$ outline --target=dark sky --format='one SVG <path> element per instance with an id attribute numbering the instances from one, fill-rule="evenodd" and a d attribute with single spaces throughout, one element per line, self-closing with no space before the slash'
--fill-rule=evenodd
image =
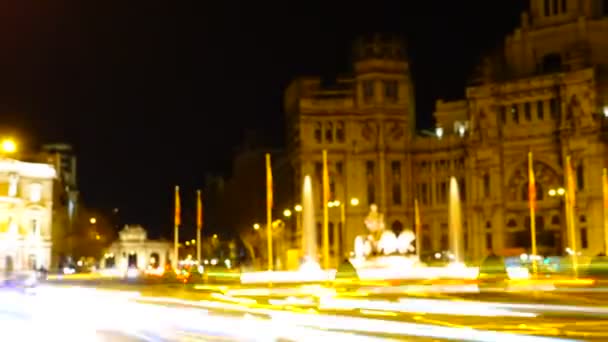
<path id="1" fill-rule="evenodd" d="M 142 223 L 154 234 L 170 235 L 173 185 L 181 184 L 184 194 L 184 214 L 191 214 L 195 188 L 202 186 L 206 171 L 223 172 L 228 171 L 234 147 L 241 143 L 245 129 L 253 129 L 268 137 L 272 145 L 280 146 L 284 141 L 282 93 L 290 79 L 303 74 L 332 76 L 349 70 L 348 60 L 351 42 L 358 35 L 377 32 L 398 33 L 407 39 L 416 89 L 419 127 L 429 126 L 434 101 L 438 98 L 455 98 L 463 95 L 465 81 L 482 52 L 501 44 L 504 34 L 511 31 L 519 21 L 519 14 L 526 6 L 525 0 L 459 1 L 434 0 L 418 1 L 190 1 L 127 1 L 111 0 L 37 1 L 16 0 L 0 3 L 0 124 L 2 131 L 18 135 L 22 142 L 33 147 L 40 143 L 61 141 L 73 144 L 78 153 L 79 179 L 83 199 L 90 207 L 121 208 L 123 222 Z"/>

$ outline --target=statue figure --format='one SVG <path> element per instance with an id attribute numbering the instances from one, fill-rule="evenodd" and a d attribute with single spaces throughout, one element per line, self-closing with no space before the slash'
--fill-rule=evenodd
<path id="1" fill-rule="evenodd" d="M 383 214 L 379 213 L 377 205 L 373 204 L 370 207 L 370 212 L 366 218 L 365 218 L 364 222 L 371 235 L 375 241 L 379 240 L 384 230 L 384 218 Z"/>
<path id="2" fill-rule="evenodd" d="M 370 207 L 370 211 L 364 221 L 364 223 L 368 231 L 367 235 L 357 236 L 355 240 L 355 256 L 359 258 L 368 257 L 374 254 L 392 255 L 397 253 L 404 254 L 415 251 L 411 243 L 415 240 L 414 233 L 410 230 L 404 230 L 398 237 L 390 230 L 385 230 L 384 215 L 378 212 L 378 206 L 373 203 Z"/>

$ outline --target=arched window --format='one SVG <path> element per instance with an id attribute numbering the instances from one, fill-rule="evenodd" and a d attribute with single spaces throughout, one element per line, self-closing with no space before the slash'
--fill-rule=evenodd
<path id="1" fill-rule="evenodd" d="M 507 223 L 507 227 L 512 228 L 516 228 L 517 226 L 517 221 L 516 223 L 515 219 L 509 219 Z"/>

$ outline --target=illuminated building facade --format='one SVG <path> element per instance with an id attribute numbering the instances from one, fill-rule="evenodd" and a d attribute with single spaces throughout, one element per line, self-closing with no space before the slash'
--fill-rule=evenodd
<path id="1" fill-rule="evenodd" d="M 32 163 L 3 158 L 0 163 L 0 269 L 4 272 L 16 270 L 38 269 L 42 267 L 49 269 L 51 263 L 53 183 L 56 173 L 52 165 L 43 163 Z"/>
<path id="2" fill-rule="evenodd" d="M 101 265 L 102 268 L 115 268 L 121 271 L 125 271 L 130 268 L 142 270 L 153 269 L 162 269 L 172 260 L 173 246 L 170 242 L 151 240 L 147 238 L 147 233 L 144 228 L 138 225 L 126 226 L 119 232 L 119 239 L 112 244 L 102 260 Z"/>
<path id="3" fill-rule="evenodd" d="M 566 156 L 571 155 L 575 173 L 576 193 L 575 226 L 577 247 L 584 255 L 595 255 L 604 250 L 601 173 L 608 164 L 608 2 L 596 0 L 530 0 L 530 12 L 522 13 L 522 25 L 506 38 L 502 49 L 484 59 L 476 72 L 474 82 L 466 87 L 466 98 L 456 101 L 437 100 L 435 112 L 436 131 L 416 134 L 413 89 L 408 60 L 402 44 L 394 39 L 377 36 L 356 42 L 353 76 L 337 79 L 332 86 L 324 86 L 319 78 L 301 78 L 294 81 L 286 91 L 285 100 L 289 138 L 288 145 L 297 180 L 310 173 L 315 180 L 317 222 L 321 223 L 321 150 L 328 149 L 331 197 L 345 203 L 351 198 L 359 198 L 360 206 L 345 206 L 346 229 L 341 230 L 339 210 L 330 210 L 330 230 L 338 229 L 343 252 L 352 251 L 353 238 L 364 231 L 363 220 L 371 203 L 375 203 L 385 215 L 387 228 L 398 230 L 413 227 L 414 198 L 419 200 L 422 226 L 422 253 L 448 249 L 448 215 L 449 177 L 454 176 L 459 182 L 465 221 L 464 245 L 468 259 L 481 259 L 490 249 L 500 254 L 519 253 L 529 250 L 531 237 L 528 201 L 527 153 L 533 151 L 537 187 L 538 209 L 536 217 L 537 237 L 540 254 L 561 255 L 568 246 L 563 198 L 548 196 L 548 190 L 565 186 L 564 167 Z"/>

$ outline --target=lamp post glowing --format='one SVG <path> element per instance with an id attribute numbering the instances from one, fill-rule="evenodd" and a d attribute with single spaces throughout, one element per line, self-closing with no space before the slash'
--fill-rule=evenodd
<path id="1" fill-rule="evenodd" d="M 89 220 L 90 224 L 94 225 L 95 224 L 97 223 L 97 219 L 95 217 L 91 217 Z"/>
<path id="2" fill-rule="evenodd" d="M 255 229 L 256 231 L 260 229 L 260 224 L 258 223 L 257 223 L 253 224 L 254 231 Z"/>
<path id="3" fill-rule="evenodd" d="M 292 216 L 292 211 L 289 209 L 285 209 L 283 212 L 284 217 L 288 218 Z"/>
<path id="4" fill-rule="evenodd" d="M 15 153 L 17 149 L 17 146 L 14 140 L 10 139 L 6 139 L 1 142 L 1 146 L 0 146 L 3 153 L 8 153 L 6 154 Z"/>

